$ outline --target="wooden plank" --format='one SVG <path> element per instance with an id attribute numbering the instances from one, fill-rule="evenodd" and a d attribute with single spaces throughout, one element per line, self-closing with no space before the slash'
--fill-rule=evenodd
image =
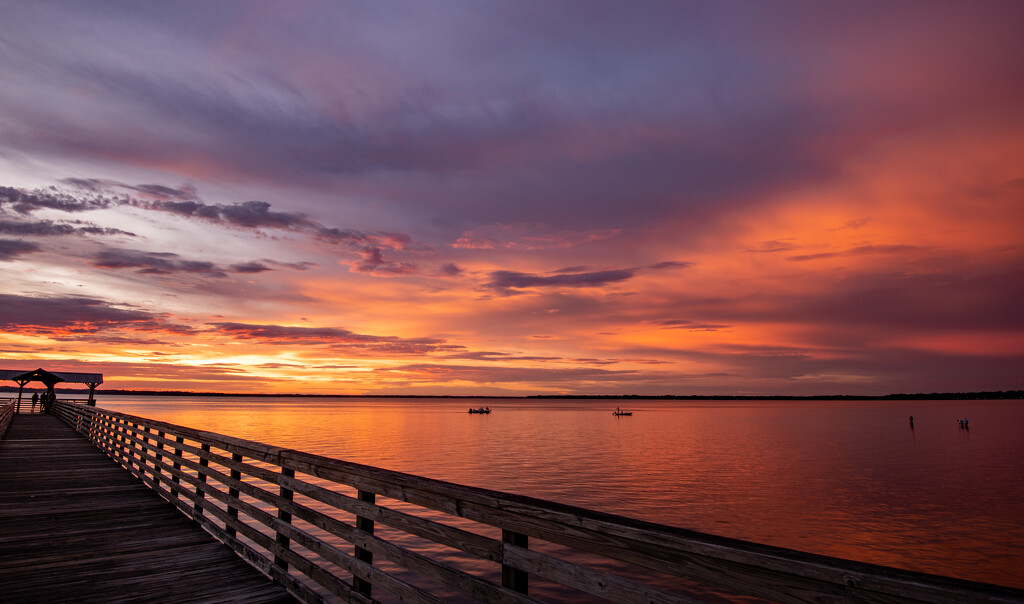
<path id="1" fill-rule="evenodd" d="M 54 416 L 19 414 L 12 421 L 6 439 L 0 442 L 0 600 L 7 602 L 139 602 L 225 601 L 292 602 L 294 598 L 139 482 Z"/>

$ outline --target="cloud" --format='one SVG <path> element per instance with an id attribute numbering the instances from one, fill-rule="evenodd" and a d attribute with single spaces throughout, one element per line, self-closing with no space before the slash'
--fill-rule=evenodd
<path id="1" fill-rule="evenodd" d="M 180 188 L 173 188 L 158 184 L 143 184 L 133 186 L 121 185 L 121 186 L 142 194 L 143 196 L 162 200 L 193 200 L 197 199 L 197 193 L 195 187 L 190 185 Z"/>
<path id="2" fill-rule="evenodd" d="M 122 236 L 136 237 L 134 233 L 111 227 L 101 227 L 92 223 L 80 221 L 66 221 L 58 222 L 50 220 L 0 220 L 0 233 L 28 236 L 60 236 L 83 235 Z"/>
<path id="3" fill-rule="evenodd" d="M 233 272 L 240 273 L 258 273 L 275 270 L 262 263 L 253 261 L 253 262 L 234 264 L 229 267 Z"/>
<path id="4" fill-rule="evenodd" d="M 496 249 L 515 250 L 531 250 L 564 249 L 612 238 L 622 231 L 616 228 L 598 229 L 587 231 L 566 230 L 550 232 L 546 231 L 543 226 L 517 223 L 505 225 L 492 225 L 463 233 L 451 246 L 457 249 L 486 250 Z"/>
<path id="5" fill-rule="evenodd" d="M 689 320 L 672 319 L 654 322 L 655 324 L 665 329 L 685 329 L 691 331 L 717 331 L 731 328 L 731 325 L 696 322 Z"/>
<path id="6" fill-rule="evenodd" d="M 181 216 L 198 218 L 211 222 L 246 228 L 261 228 L 292 229 L 309 227 L 313 224 L 304 214 L 272 211 L 269 203 L 261 201 L 250 201 L 226 205 L 208 204 L 198 201 L 169 201 L 159 200 L 148 202 L 136 201 L 135 205 L 149 209 L 167 212 Z"/>
<path id="7" fill-rule="evenodd" d="M 497 362 L 522 361 L 552 361 L 563 360 L 559 357 L 547 356 L 514 355 L 509 353 L 490 351 L 473 351 L 447 355 L 446 358 L 450 359 L 458 359 Z"/>
<path id="8" fill-rule="evenodd" d="M 446 263 L 441 267 L 439 271 L 441 275 L 448 277 L 458 277 L 464 275 L 464 270 L 456 264 L 452 263 Z"/>
<path id="9" fill-rule="evenodd" d="M 304 271 L 309 270 L 317 266 L 315 263 L 306 261 L 290 263 L 277 261 L 270 259 L 263 259 L 262 262 L 273 266 L 277 266 L 298 271 Z"/>
<path id="10" fill-rule="evenodd" d="M 218 278 L 228 277 L 227 272 L 242 274 L 257 274 L 276 270 L 268 264 L 300 271 L 308 270 L 314 264 L 306 262 L 294 263 L 267 262 L 254 261 L 232 264 L 225 268 L 208 261 L 182 260 L 177 254 L 169 252 L 148 252 L 128 249 L 106 248 L 95 254 L 93 261 L 94 266 L 105 269 L 135 269 L 138 274 L 167 275 L 178 273 L 197 274 Z"/>
<path id="11" fill-rule="evenodd" d="M 10 294 L 0 294 L 0 306 L 5 310 L 0 317 L 0 328 L 13 333 L 62 335 L 71 334 L 95 334 L 111 328 L 123 328 L 146 331 L 166 331 L 174 333 L 187 333 L 192 331 L 186 326 L 167 323 L 165 315 L 115 305 L 100 299 L 81 296 L 48 297 L 40 296 L 26 296 Z"/>
<path id="12" fill-rule="evenodd" d="M 747 250 L 750 253 L 773 253 L 791 251 L 799 248 L 800 247 L 791 241 L 769 240 L 758 243 L 760 248 Z"/>
<path id="13" fill-rule="evenodd" d="M 423 354 L 440 351 L 448 351 L 461 348 L 461 346 L 446 344 L 445 340 L 432 338 L 402 338 L 394 336 L 379 336 L 359 334 L 343 329 L 327 327 L 314 327 L 288 326 L 269 324 L 253 324 L 229 322 L 215 322 L 209 324 L 216 332 L 238 340 L 254 340 L 265 344 L 286 345 L 311 345 L 322 344 L 334 348 L 358 348 L 379 353 L 396 354 Z"/>
<path id="14" fill-rule="evenodd" d="M 602 271 L 567 273 L 561 273 L 547 276 L 511 271 L 494 271 L 490 273 L 490 280 L 484 286 L 500 292 L 532 288 L 585 287 L 599 287 L 628 280 L 635 276 L 635 271 L 631 269 L 615 269 Z"/>
<path id="15" fill-rule="evenodd" d="M 211 204 L 200 201 L 194 187 L 173 188 L 155 184 L 131 186 L 103 179 L 64 179 L 64 183 L 79 189 L 79 193 L 67 193 L 54 189 L 29 193 L 10 187 L 0 187 L 0 201 L 19 213 L 27 213 L 44 208 L 79 211 L 125 206 L 206 221 L 215 224 L 246 229 L 272 228 L 306 234 L 320 241 L 342 246 L 345 252 L 357 255 L 361 259 L 342 262 L 354 272 L 383 277 L 401 276 L 419 273 L 420 269 L 415 263 L 405 260 L 384 259 L 384 251 L 391 250 L 414 254 L 433 251 L 430 246 L 415 240 L 407 233 L 385 231 L 370 233 L 321 225 L 300 212 L 276 212 L 268 202 L 257 201 L 229 204 Z M 105 269 L 135 269 L 140 274 L 167 275 L 175 273 L 190 273 L 222 278 L 231 272 L 252 274 L 272 270 L 267 263 L 237 263 L 225 269 L 211 262 L 183 260 L 173 253 L 115 249 L 105 249 L 94 256 L 93 265 Z M 43 221 L 0 221 L 0 233 L 7 232 L 35 235 L 134 235 L 120 229 L 99 227 L 90 223 Z M 104 196 L 116 188 L 145 193 L 150 199 Z M 31 245 L 9 243 L 6 258 L 34 251 Z M 275 264 L 298 270 L 308 270 L 312 263 Z"/>
<path id="16" fill-rule="evenodd" d="M 331 243 L 362 244 L 368 241 L 369 237 L 367 234 L 354 229 L 341 229 L 333 227 L 318 226 L 313 232 L 315 237 L 320 240 Z"/>
<path id="17" fill-rule="evenodd" d="M 563 368 L 545 367 L 524 367 L 435 364 L 411 364 L 394 367 L 376 368 L 373 373 L 384 374 L 409 382 L 444 382 L 467 381 L 479 384 L 508 383 L 522 382 L 547 385 L 556 384 L 573 384 L 578 387 L 580 380 L 593 381 L 622 381 L 632 378 L 649 379 L 649 376 L 640 377 L 634 370 L 620 370 L 616 371 L 590 367 L 567 367 Z"/>
<path id="18" fill-rule="evenodd" d="M 797 255 L 786 258 L 792 261 L 807 261 L 838 257 L 870 256 L 875 255 L 898 254 L 904 254 L 914 252 L 926 251 L 928 248 L 910 245 L 861 245 L 842 251 Z"/>
<path id="19" fill-rule="evenodd" d="M 693 262 L 675 261 L 664 261 L 649 266 L 648 268 L 654 270 L 665 270 L 687 268 L 693 266 Z"/>
<path id="20" fill-rule="evenodd" d="M 221 268 L 209 261 L 178 260 L 179 255 L 168 252 L 148 252 L 126 249 L 107 248 L 97 253 L 93 259 L 94 266 L 106 269 L 137 269 L 136 272 L 141 274 L 166 275 L 177 273 L 183 273 L 202 274 L 207 276 L 220 278 L 227 277 L 227 273 Z"/>
<path id="21" fill-rule="evenodd" d="M 36 252 L 41 250 L 42 246 L 37 243 L 19 240 L 0 239 L 0 261 L 10 261 L 20 256 Z"/>
<path id="22" fill-rule="evenodd" d="M 38 189 L 26 192 L 9 186 L 0 186 L 0 209 L 9 208 L 20 214 L 28 214 L 41 209 L 53 209 L 71 213 L 103 209 L 116 205 L 118 200 L 98 195 L 87 196 L 73 195 L 59 190 L 54 187 L 47 189 Z"/>
<path id="23" fill-rule="evenodd" d="M 368 246 L 361 249 L 359 253 L 362 257 L 362 261 L 346 261 L 345 264 L 350 265 L 350 271 L 369 274 L 377 276 L 395 276 L 419 273 L 418 267 L 414 263 L 388 261 L 384 260 L 382 248 L 374 246 Z"/>

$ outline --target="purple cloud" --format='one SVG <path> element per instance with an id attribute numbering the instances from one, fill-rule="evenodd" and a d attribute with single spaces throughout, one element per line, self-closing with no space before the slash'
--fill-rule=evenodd
<path id="1" fill-rule="evenodd" d="M 97 253 L 93 259 L 94 266 L 106 269 L 134 269 L 141 274 L 166 275 L 177 273 L 187 273 L 202 274 L 212 277 L 227 277 L 226 272 L 212 262 L 204 261 L 179 260 L 177 254 L 166 252 L 147 252 L 125 249 L 107 248 Z"/>
<path id="2" fill-rule="evenodd" d="M 494 290 L 506 292 L 512 290 L 532 288 L 583 287 L 599 287 L 628 280 L 635 276 L 635 271 L 631 269 L 618 269 L 601 271 L 568 273 L 559 273 L 548 276 L 538 275 L 512 271 L 495 271 L 490 274 L 490 281 L 484 285 Z"/>
<path id="3" fill-rule="evenodd" d="M 52 187 L 48 189 L 38 189 L 28 192 L 7 186 L 0 186 L 0 209 L 9 208 L 20 214 L 27 214 L 42 209 L 53 209 L 71 213 L 108 208 L 116 204 L 116 200 L 102 196 L 75 196 Z"/>
<path id="4" fill-rule="evenodd" d="M 655 323 L 665 329 L 683 329 L 691 331 L 717 331 L 725 329 L 729 329 L 732 325 L 697 322 L 689 320 L 674 319 L 670 320 L 662 320 Z"/>
<path id="5" fill-rule="evenodd" d="M 50 220 L 0 220 L 0 233 L 9 234 L 16 234 L 26 236 L 59 236 L 82 235 L 95 235 L 110 236 L 119 235 L 135 237 L 135 234 L 115 228 L 103 227 L 94 224 L 81 221 L 68 221 L 58 222 Z"/>
<path id="6" fill-rule="evenodd" d="M 39 251 L 43 248 L 38 243 L 19 240 L 0 239 L 0 261 L 10 261 L 20 256 Z"/>
<path id="7" fill-rule="evenodd" d="M 266 344 L 285 345 L 310 345 L 321 344 L 338 349 L 358 348 L 377 353 L 424 354 L 440 351 L 458 350 L 461 346 L 446 344 L 444 340 L 432 338 L 402 338 L 394 336 L 379 336 L 359 334 L 343 329 L 327 327 L 307 327 L 266 324 L 252 324 L 228 322 L 217 322 L 208 324 L 218 333 L 240 340 L 255 340 Z"/>
<path id="8" fill-rule="evenodd" d="M 50 333 L 59 335 L 63 333 L 96 333 L 108 328 L 128 328 L 138 330 L 161 330 L 185 333 L 191 331 L 186 326 L 167 324 L 164 315 L 113 305 L 103 300 L 81 296 L 42 297 L 0 294 L 0 305 L 4 310 L 0 323 L 0 328 L 16 333 Z"/>
<path id="9" fill-rule="evenodd" d="M 230 265 L 230 269 L 234 272 L 239 273 L 248 273 L 252 274 L 275 270 L 262 263 L 253 261 L 255 262 L 242 263 Z"/>
<path id="10" fill-rule="evenodd" d="M 418 266 L 408 262 L 385 261 L 381 247 L 369 246 L 359 250 L 363 260 L 347 262 L 353 272 L 365 273 L 380 276 L 394 276 L 412 274 L 419 272 Z"/>
<path id="11" fill-rule="evenodd" d="M 883 255 L 888 254 L 903 254 L 913 252 L 925 251 L 930 248 L 908 245 L 862 245 L 845 250 L 834 252 L 828 252 L 791 256 L 786 259 L 793 261 L 805 261 L 836 257 L 855 256 Z"/>
<path id="12" fill-rule="evenodd" d="M 168 212 L 179 216 L 200 218 L 212 222 L 247 228 L 267 228 L 292 229 L 308 227 L 312 224 L 307 217 L 299 213 L 279 212 L 272 211 L 269 203 L 261 201 L 251 201 L 226 205 L 207 204 L 199 201 L 167 201 L 160 200 L 149 202 L 138 201 L 136 204 L 149 209 Z"/>

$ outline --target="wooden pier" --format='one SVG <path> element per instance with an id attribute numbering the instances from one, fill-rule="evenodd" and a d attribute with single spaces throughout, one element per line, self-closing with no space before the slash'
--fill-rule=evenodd
<path id="1" fill-rule="evenodd" d="M 17 602 L 192 602 L 197 601 L 294 602 L 284 588 L 267 578 L 145 486 L 57 417 L 35 413 L 17 414 L 0 446 L 0 601 L 10 604 Z"/>
<path id="2" fill-rule="evenodd" d="M 52 408 L 57 417 L 17 414 L 0 446 L 0 601 L 214 601 L 393 602 L 476 602 L 513 603 L 605 601 L 633 604 L 690 603 L 720 599 L 723 592 L 786 603 L 919 602 L 959 604 L 965 602 L 1024 603 L 1024 590 L 901 570 L 729 539 L 526 497 L 413 476 L 87 406 L 59 402 Z M 0 431 L 6 418 L 0 405 Z M 288 592 L 268 583 L 269 576 Z"/>

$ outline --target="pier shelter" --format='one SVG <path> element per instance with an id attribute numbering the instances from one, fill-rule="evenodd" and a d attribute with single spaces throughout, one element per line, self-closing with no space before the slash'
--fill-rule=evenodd
<path id="1" fill-rule="evenodd" d="M 19 384 L 17 407 L 19 412 L 25 384 L 36 381 L 41 382 L 46 386 L 48 394 L 53 394 L 55 385 L 59 383 L 79 383 L 86 384 L 89 388 L 88 405 L 95 406 L 95 388 L 103 382 L 103 374 L 93 373 L 52 372 L 39 368 L 31 371 L 17 370 L 0 370 L 0 380 L 12 380 Z"/>

